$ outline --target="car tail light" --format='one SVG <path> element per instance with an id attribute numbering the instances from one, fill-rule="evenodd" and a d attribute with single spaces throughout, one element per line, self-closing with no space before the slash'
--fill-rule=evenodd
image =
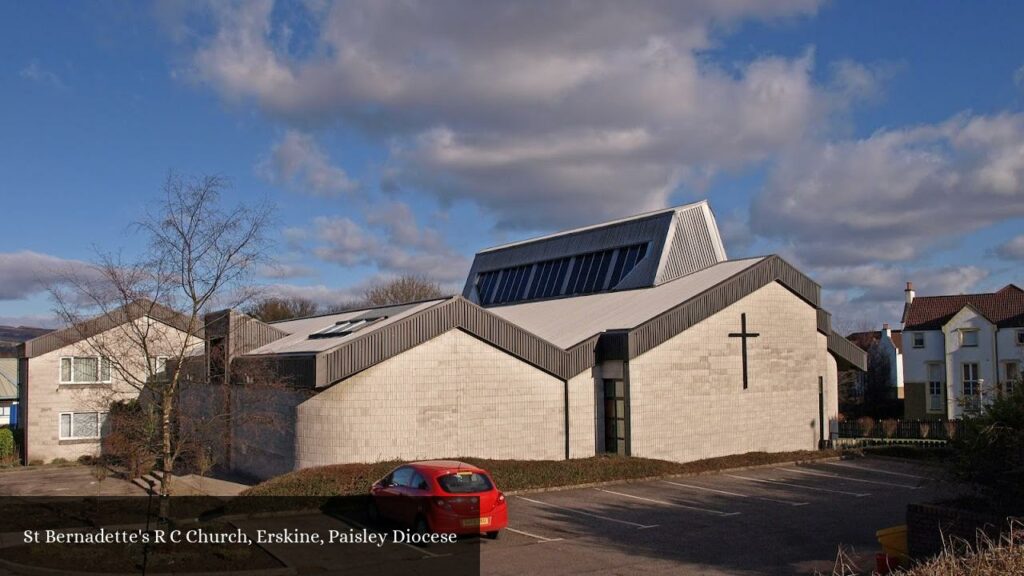
<path id="1" fill-rule="evenodd" d="M 503 493 L 499 491 L 498 494 L 495 504 L 495 508 L 496 507 L 506 502 L 506 498 L 504 494 Z"/>
<path id="2" fill-rule="evenodd" d="M 451 510 L 449 503 L 445 499 L 441 498 L 434 498 L 433 501 L 436 507 L 446 510 Z"/>

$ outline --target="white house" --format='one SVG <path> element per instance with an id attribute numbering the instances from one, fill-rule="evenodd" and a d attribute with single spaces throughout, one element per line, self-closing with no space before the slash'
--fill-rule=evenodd
<path id="1" fill-rule="evenodd" d="M 1021 377 L 1021 368 L 1024 363 L 1024 291 L 1012 283 L 993 293 L 917 297 L 909 281 L 905 290 L 906 302 L 903 320 L 905 399 L 905 413 L 908 418 L 958 418 L 967 413 L 977 412 L 985 401 L 1011 388 Z"/>
<path id="2" fill-rule="evenodd" d="M 0 351 L 6 362 L 16 361 L 18 365 L 20 412 L 19 426 L 24 429 L 24 461 L 74 460 L 84 455 L 99 455 L 108 407 L 111 402 L 137 397 L 140 391 L 121 374 L 147 374 L 147 364 L 161 362 L 185 340 L 184 319 L 178 314 L 158 304 L 137 302 L 106 314 L 29 340 L 15 347 Z M 144 330 L 126 330 L 127 323 L 145 324 L 151 358 L 146 358 L 133 337 Z M 114 368 L 112 358 L 99 355 L 98 350 L 117 352 L 116 362 L 120 370 Z M 197 346 L 202 341 L 194 336 L 189 339 Z"/>
<path id="3" fill-rule="evenodd" d="M 856 332 L 847 336 L 848 339 L 862 349 L 868 352 L 868 360 L 869 370 L 875 354 L 885 358 L 888 363 L 888 384 L 891 388 L 890 397 L 904 399 L 903 360 L 903 345 L 902 332 L 898 330 L 892 330 L 888 323 L 884 323 L 880 331 Z M 864 379 L 867 374 L 860 371 L 857 375 L 858 393 L 863 393 Z"/>

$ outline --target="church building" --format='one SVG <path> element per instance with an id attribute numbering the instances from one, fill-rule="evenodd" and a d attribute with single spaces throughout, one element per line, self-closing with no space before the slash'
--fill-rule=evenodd
<path id="1" fill-rule="evenodd" d="M 255 435 L 232 424 L 223 458 L 233 469 L 262 478 L 301 468 L 339 463 L 466 457 L 501 459 L 569 459 L 612 453 L 682 462 L 747 452 L 815 449 L 830 440 L 830 424 L 837 415 L 837 369 L 864 369 L 866 353 L 832 331 L 829 313 L 821 308 L 820 286 L 777 255 L 729 260 L 710 206 L 704 201 L 484 249 L 476 255 L 461 296 L 265 324 L 230 310 L 210 315 L 207 325 L 207 363 L 226 378 L 241 365 L 265 362 L 290 383 L 279 404 L 286 424 Z M 244 386 L 233 401 L 239 413 L 231 422 L 244 423 Z"/>

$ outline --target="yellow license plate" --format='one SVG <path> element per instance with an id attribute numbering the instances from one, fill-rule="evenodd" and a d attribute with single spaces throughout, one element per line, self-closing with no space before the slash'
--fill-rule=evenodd
<path id="1" fill-rule="evenodd" d="M 485 526 L 489 526 L 491 518 L 487 517 L 478 518 L 466 519 L 462 520 L 462 524 L 464 527 Z"/>

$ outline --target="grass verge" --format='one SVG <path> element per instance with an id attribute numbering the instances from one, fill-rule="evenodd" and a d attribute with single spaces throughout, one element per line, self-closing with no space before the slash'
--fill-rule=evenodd
<path id="1" fill-rule="evenodd" d="M 505 491 L 514 491 L 560 487 L 662 476 L 701 473 L 744 467 L 835 457 L 840 455 L 839 450 L 771 453 L 756 452 L 684 463 L 678 463 L 652 459 L 616 456 L 600 456 L 582 459 L 547 461 L 497 460 L 458 458 L 489 471 L 500 488 Z M 280 476 L 257 485 L 242 493 L 247 496 L 331 497 L 367 494 L 372 483 L 403 462 L 389 461 L 372 464 L 344 464 L 305 469 Z"/>

